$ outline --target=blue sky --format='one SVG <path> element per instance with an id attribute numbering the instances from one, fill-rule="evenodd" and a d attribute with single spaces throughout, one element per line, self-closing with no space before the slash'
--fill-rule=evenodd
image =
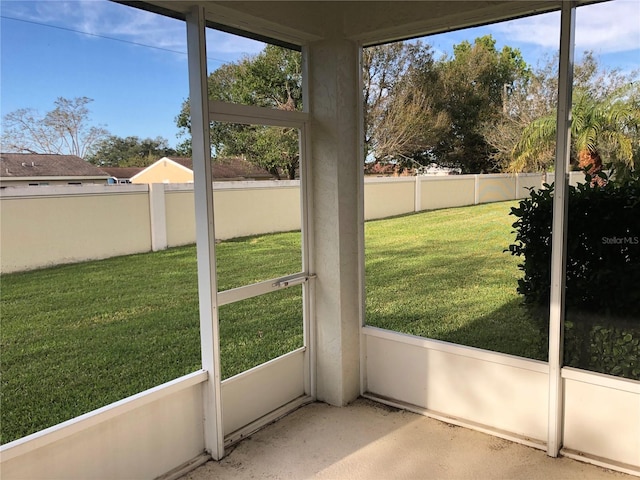
<path id="1" fill-rule="evenodd" d="M 164 136 L 173 147 L 179 142 L 174 120 L 188 94 L 186 35 L 184 23 L 102 0 L 72 1 L 24 1 L 0 0 L 0 109 L 2 116 L 19 108 L 33 108 L 43 113 L 51 109 L 56 98 L 85 96 L 95 100 L 90 105 L 92 121 L 119 136 L 135 135 L 142 138 Z M 627 72 L 640 67 L 640 0 L 616 0 L 610 4 L 581 7 L 577 13 L 576 55 L 585 50 L 593 50 L 605 66 Z M 558 50 L 559 14 L 550 14 L 432 37 L 425 40 L 439 53 L 450 53 L 453 45 L 465 39 L 471 41 L 480 35 L 493 34 L 499 49 L 505 44 L 520 49 L 526 61 L 535 67 L 537 60 Z M 208 32 L 209 69 L 213 70 L 220 64 L 259 52 L 264 46 L 258 42 L 217 32 Z"/>

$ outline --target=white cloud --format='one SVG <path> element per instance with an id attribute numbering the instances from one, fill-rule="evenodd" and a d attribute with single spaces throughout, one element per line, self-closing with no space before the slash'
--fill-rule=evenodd
<path id="1" fill-rule="evenodd" d="M 578 7 L 576 17 L 576 51 L 593 50 L 600 54 L 622 52 L 640 49 L 640 2 L 636 0 L 614 0 L 616 1 Z M 540 15 L 494 25 L 495 29 L 505 34 L 514 41 L 535 45 L 546 48 L 557 49 L 559 44 L 560 20 L 560 13 Z"/>
<path id="2" fill-rule="evenodd" d="M 228 34 L 218 31 L 212 30 L 208 30 L 207 35 L 207 48 L 209 52 L 218 52 L 222 54 L 239 55 L 250 55 L 258 53 L 263 49 L 265 44 L 246 38 Z"/>
<path id="3" fill-rule="evenodd" d="M 604 53 L 622 52 L 636 49 L 640 49 L 640 4 L 639 0 L 625 1 L 617 0 L 610 3 L 597 4 L 585 7 L 579 8 L 576 15 L 576 48 L 582 50 L 594 50 Z"/>
<path id="4" fill-rule="evenodd" d="M 49 25 L 66 28 L 95 35 L 186 53 L 186 28 L 184 22 L 141 10 L 101 0 L 81 0 L 65 1 L 42 0 L 38 1 L 3 1 L 3 15 Z M 224 62 L 242 55 L 258 53 L 265 46 L 261 43 L 240 37 L 212 31 L 208 36 L 208 56 Z"/>
<path id="5" fill-rule="evenodd" d="M 80 32 L 180 51 L 186 51 L 186 45 L 184 25 L 173 20 L 136 9 L 101 0 L 61 1 L 46 0 L 42 1 L 29 1 L 3 2 L 3 15 L 41 24 L 64 28 Z"/>

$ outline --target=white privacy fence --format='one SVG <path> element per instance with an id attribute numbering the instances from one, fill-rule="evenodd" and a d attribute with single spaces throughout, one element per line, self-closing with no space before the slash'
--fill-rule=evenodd
<path id="1" fill-rule="evenodd" d="M 195 243 L 195 223 L 193 184 L 155 184 L 151 185 L 110 185 L 19 187 L 7 188 L 0 191 L 0 272 L 5 273 L 34 269 L 48 266 L 165 249 L 165 248 Z M 364 191 L 365 219 L 369 220 L 420 211 L 526 198 L 530 187 L 540 188 L 544 180 L 544 174 L 487 175 L 431 176 L 366 178 Z M 268 181 L 264 182 L 214 182 L 215 226 L 217 239 L 225 239 L 260 234 L 296 230 L 300 228 L 300 194 L 298 181 Z"/>

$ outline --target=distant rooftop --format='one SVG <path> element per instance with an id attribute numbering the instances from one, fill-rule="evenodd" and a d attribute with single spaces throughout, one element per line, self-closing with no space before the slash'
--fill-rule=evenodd
<path id="1" fill-rule="evenodd" d="M 79 157 L 74 155 L 41 154 L 19 153 L 0 153 L 0 177 L 5 178 L 55 177 L 90 177 L 107 178 L 109 174 Z"/>
<path id="2" fill-rule="evenodd" d="M 267 170 L 257 166 L 242 158 L 238 157 L 232 158 L 217 158 L 213 160 L 213 178 L 216 179 L 273 179 L 274 177 Z M 173 161 L 193 171 L 193 163 L 191 158 L 181 157 L 166 157 Z"/>
<path id="3" fill-rule="evenodd" d="M 105 172 L 109 175 L 116 178 L 121 179 L 129 179 L 135 175 L 141 172 L 146 167 L 100 167 L 101 170 Z"/>

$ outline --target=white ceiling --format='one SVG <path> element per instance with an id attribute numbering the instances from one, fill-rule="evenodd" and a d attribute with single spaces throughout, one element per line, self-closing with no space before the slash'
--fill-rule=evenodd
<path id="1" fill-rule="evenodd" d="M 147 1 L 121 1 L 126 4 L 183 19 L 194 4 L 205 5 L 207 21 L 252 34 L 298 45 L 319 39 L 346 38 L 358 41 L 366 45 L 442 32 L 560 9 L 561 0 L 499 0 L 381 1 L 202 1 L 151 0 Z M 593 0 L 582 0 L 580 4 L 593 3 Z"/>

